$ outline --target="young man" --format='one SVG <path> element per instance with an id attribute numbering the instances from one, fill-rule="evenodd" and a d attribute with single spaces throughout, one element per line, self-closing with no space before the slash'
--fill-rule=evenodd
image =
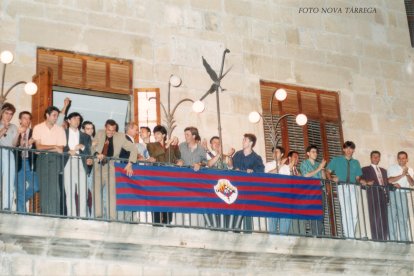
<path id="1" fill-rule="evenodd" d="M 337 185 L 339 202 L 340 202 L 342 223 L 344 236 L 347 238 L 355 238 L 355 229 L 358 218 L 357 199 L 356 193 L 358 192 L 355 184 L 359 182 L 364 185 L 367 183 L 362 179 L 362 170 L 359 161 L 352 158 L 355 150 L 355 144 L 351 141 L 346 141 L 343 145 L 343 151 L 344 155 L 333 158 L 328 165 L 326 172 L 326 175 L 329 180 L 340 181 Z M 335 173 L 336 177 L 331 174 Z"/>
<path id="2" fill-rule="evenodd" d="M 208 150 L 206 155 L 207 161 L 207 166 L 211 168 L 222 169 L 232 169 L 233 167 L 232 155 L 233 155 L 235 151 L 232 147 L 229 152 L 227 154 L 223 154 L 221 153 L 221 149 L 220 138 L 217 136 L 213 136 L 210 140 L 210 142 L 211 150 Z"/>
<path id="3" fill-rule="evenodd" d="M 92 164 L 87 166 L 87 175 L 88 197 L 87 201 L 88 209 L 88 216 L 93 218 L 94 216 L 94 209 L 92 205 L 93 199 L 92 192 L 93 194 L 93 161 Z M 90 136 L 91 140 L 90 149 L 91 147 L 91 152 L 94 152 L 93 148 L 97 145 L 91 142 L 94 138 L 96 133 L 95 130 L 95 126 L 92 122 L 88 121 L 84 121 L 81 128 L 84 133 Z"/>
<path id="4" fill-rule="evenodd" d="M 197 142 L 200 138 L 197 128 L 193 127 L 187 127 L 184 131 L 185 138 L 185 142 L 180 143 L 179 147 L 181 156 L 181 160 L 178 160 L 177 165 L 183 166 L 189 166 L 193 167 L 195 171 L 199 171 L 200 167 L 206 165 L 207 162 L 205 149 Z"/>
<path id="5" fill-rule="evenodd" d="M 33 137 L 37 149 L 50 152 L 50 154 L 40 153 L 36 162 L 39 179 L 40 200 L 41 210 L 43 214 L 52 214 L 56 215 L 63 214 L 63 208 L 61 208 L 61 183 L 59 180 L 59 174 L 61 173 L 63 165 L 61 154 L 66 143 L 66 136 L 63 128 L 56 124 L 60 110 L 52 105 L 45 110 L 44 116 L 46 121 L 35 126 L 33 132 Z"/>
<path id="6" fill-rule="evenodd" d="M 86 217 L 86 203 L 87 199 L 86 195 L 87 193 L 86 180 L 87 163 L 91 164 L 92 159 L 87 160 L 86 157 L 79 157 L 78 154 L 87 155 L 91 154 L 90 146 L 91 144 L 91 140 L 90 136 L 80 131 L 79 127 L 81 123 L 81 115 L 76 112 L 72 112 L 67 117 L 68 128 L 65 131 L 67 143 L 64 148 L 64 152 L 69 153 L 69 155 L 65 155 L 64 172 L 64 183 L 66 198 L 67 216 L 75 216 L 77 215 L 75 199 L 76 190 L 79 198 L 79 215 L 82 217 Z"/>
<path id="7" fill-rule="evenodd" d="M 362 168 L 363 173 L 362 178 L 367 181 L 368 186 L 366 188 L 371 232 L 372 240 L 387 240 L 388 236 L 388 213 L 387 206 L 389 202 L 388 182 L 387 177 L 387 171 L 379 166 L 381 155 L 380 151 L 372 151 L 370 155 L 371 165 Z"/>
<path id="8" fill-rule="evenodd" d="M 390 238 L 391 240 L 408 241 L 410 238 L 410 232 L 408 224 L 409 220 L 408 215 L 408 202 L 407 195 L 408 197 L 411 191 L 407 188 L 412 188 L 414 185 L 414 172 L 412 168 L 408 166 L 408 154 L 404 151 L 400 151 L 397 155 L 398 164 L 392 165 L 388 170 L 388 181 L 395 187 L 395 191 L 391 191 L 390 193 L 389 222 Z"/>
<path id="9" fill-rule="evenodd" d="M 298 169 L 299 157 L 299 153 L 296 151 L 290 151 L 288 154 L 288 162 L 290 171 L 290 175 L 299 176 L 301 175 L 300 171 Z"/>
<path id="10" fill-rule="evenodd" d="M 106 206 L 102 206 L 102 193 L 103 195 L 106 188 L 109 193 L 109 213 L 110 219 L 116 219 L 116 191 L 115 174 L 114 161 L 106 158 L 108 157 L 119 158 L 120 150 L 124 149 L 130 152 L 129 161 L 124 169 L 129 177 L 133 174 L 132 163 L 136 163 L 138 151 L 135 145 L 126 139 L 124 134 L 116 132 L 116 122 L 110 119 L 105 122 L 105 129 L 98 131 L 94 140 L 97 144 L 94 154 L 96 155 L 94 176 L 95 180 L 95 211 L 96 217 L 101 218 L 103 214 L 101 210 L 107 210 Z"/>
<path id="11" fill-rule="evenodd" d="M 18 130 L 19 134 L 17 147 L 23 150 L 17 152 L 18 179 L 16 183 L 17 207 L 17 212 L 26 212 L 26 202 L 32 198 L 35 193 L 39 191 L 39 183 L 37 174 L 34 169 L 35 167 L 35 162 L 37 155 L 32 152 L 26 151 L 32 148 L 34 141 L 32 137 L 33 131 L 31 128 L 31 124 L 32 114 L 27 111 L 23 111 L 19 113 L 19 121 L 20 125 Z M 29 185 L 26 188 L 26 183 Z"/>
<path id="12" fill-rule="evenodd" d="M 144 143 L 139 143 L 137 144 L 138 150 L 138 152 L 140 156 L 139 160 L 148 160 L 150 157 L 147 148 L 147 144 L 150 143 L 151 131 L 149 127 L 143 126 L 144 127 L 140 127 L 139 135 L 143 142 Z"/>
<path id="13" fill-rule="evenodd" d="M 326 160 L 323 159 L 321 163 L 316 160 L 319 153 L 318 149 L 315 145 L 311 145 L 306 148 L 306 153 L 309 158 L 305 160 L 300 164 L 300 169 L 302 176 L 320 179 L 325 179 L 325 175 L 324 168 L 326 164 Z M 310 221 L 306 221 L 305 226 L 306 228 L 310 228 L 312 235 L 322 235 L 324 227 L 323 226 L 323 220 L 312 220 Z"/>
<path id="14" fill-rule="evenodd" d="M 1 167 L 2 187 L 0 187 L 2 191 L 2 202 L 3 204 L 2 209 L 8 210 L 12 210 L 12 205 L 15 186 L 15 159 L 13 151 L 9 149 L 3 148 L 1 150 Z M 14 124 L 10 123 L 13 116 L 16 110 L 14 106 L 9 103 L 5 103 L 2 107 L 0 113 L 0 146 L 5 147 L 15 147 L 17 143 L 18 137 L 18 129 Z"/>
<path id="15" fill-rule="evenodd" d="M 261 157 L 253 151 L 253 147 L 255 146 L 257 139 L 254 134 L 246 133 L 244 136 L 242 143 L 242 150 L 236 152 L 233 158 L 233 166 L 235 170 L 247 171 L 247 173 L 258 172 L 264 172 L 264 167 L 263 162 Z"/>

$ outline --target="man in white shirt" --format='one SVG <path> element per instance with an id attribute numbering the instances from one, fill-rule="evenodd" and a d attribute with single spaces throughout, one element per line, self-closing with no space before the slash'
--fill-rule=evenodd
<path id="1" fill-rule="evenodd" d="M 407 166 L 408 160 L 408 154 L 401 150 L 397 155 L 398 164 L 392 165 L 388 170 L 388 182 L 392 184 L 396 189 L 390 192 L 390 204 L 388 213 L 390 240 L 408 241 L 409 237 L 408 220 L 408 203 L 407 196 L 409 193 L 409 188 L 414 186 L 414 173 L 413 169 Z"/>

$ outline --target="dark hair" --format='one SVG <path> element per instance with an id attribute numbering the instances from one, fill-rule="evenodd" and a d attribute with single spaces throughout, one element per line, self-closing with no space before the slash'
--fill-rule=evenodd
<path id="1" fill-rule="evenodd" d="M 14 105 L 10 103 L 4 103 L 2 107 L 1 108 L 1 114 L 3 114 L 3 112 L 7 110 L 12 111 L 13 115 L 16 111 L 16 109 Z"/>
<path id="2" fill-rule="evenodd" d="M 165 141 L 167 137 L 167 131 L 165 127 L 161 125 L 156 125 L 153 130 L 154 135 L 156 132 L 160 132 L 161 134 L 165 135 L 164 140 Z"/>
<path id="3" fill-rule="evenodd" d="M 151 131 L 149 127 L 145 126 L 141 126 L 140 129 L 146 129 L 148 132 L 149 133 L 151 134 Z"/>
<path id="4" fill-rule="evenodd" d="M 346 141 L 343 145 L 342 148 L 344 149 L 350 147 L 348 148 L 355 149 L 355 147 L 356 147 L 354 142 L 350 141 Z"/>
<path id="5" fill-rule="evenodd" d="M 221 139 L 217 136 L 213 136 L 212 138 L 211 136 L 210 142 L 209 140 L 210 144 L 211 144 L 214 139 L 216 139 L 220 140 Z"/>
<path id="6" fill-rule="evenodd" d="M 370 155 L 371 159 L 374 154 L 379 154 L 377 155 L 381 156 L 381 154 L 378 150 L 375 150 L 371 151 Z"/>
<path id="7" fill-rule="evenodd" d="M 399 151 L 397 155 L 397 159 L 401 154 L 405 154 L 406 158 L 408 158 L 408 154 L 404 151 Z"/>
<path id="8" fill-rule="evenodd" d="M 313 148 L 314 149 L 318 152 L 316 153 L 319 153 L 319 150 L 316 145 L 309 145 L 306 149 L 306 153 L 310 152 Z"/>
<path id="9" fill-rule="evenodd" d="M 84 121 L 81 125 L 81 127 L 84 131 L 87 124 L 88 125 L 92 125 L 93 129 L 92 137 L 95 137 L 96 133 L 95 129 L 95 125 L 90 121 Z"/>
<path id="10" fill-rule="evenodd" d="M 245 135 L 244 133 L 244 137 L 249 139 L 252 143 L 252 148 L 255 146 L 257 139 L 255 135 L 250 133 L 246 133 Z"/>
<path id="11" fill-rule="evenodd" d="M 201 137 L 200 136 L 197 128 L 195 127 L 187 127 L 183 130 L 185 131 L 183 132 L 190 131 L 193 136 L 195 136 L 195 140 L 197 141 L 201 141 Z"/>
<path id="12" fill-rule="evenodd" d="M 28 111 L 23 111 L 19 113 L 19 119 L 21 119 L 23 115 L 29 115 L 31 120 L 32 118 L 32 114 Z"/>
<path id="13" fill-rule="evenodd" d="M 293 150 L 291 151 L 289 151 L 288 156 L 288 157 L 292 157 L 294 153 L 295 154 L 296 153 L 299 157 L 299 153 L 297 151 Z"/>
<path id="14" fill-rule="evenodd" d="M 72 119 L 74 117 L 80 117 L 81 121 L 81 123 L 83 122 L 83 118 L 80 113 L 76 112 L 73 112 L 69 114 L 66 118 L 68 120 Z"/>
<path id="15" fill-rule="evenodd" d="M 278 149 L 279 149 L 279 152 L 280 150 L 282 157 L 285 153 L 285 149 L 284 148 L 280 146 L 275 146 L 277 147 L 272 147 L 272 152 L 273 154 L 275 150 Z"/>
<path id="16" fill-rule="evenodd" d="M 49 106 L 49 108 L 48 106 L 44 113 L 44 117 L 46 120 L 46 115 L 49 115 L 50 117 L 50 115 L 53 111 L 57 111 L 55 112 L 60 113 L 60 111 L 57 107 L 53 106 Z"/>
<path id="17" fill-rule="evenodd" d="M 111 119 L 108 119 L 105 123 L 105 128 L 107 125 L 114 126 L 117 128 L 118 128 L 118 125 L 115 120 Z"/>

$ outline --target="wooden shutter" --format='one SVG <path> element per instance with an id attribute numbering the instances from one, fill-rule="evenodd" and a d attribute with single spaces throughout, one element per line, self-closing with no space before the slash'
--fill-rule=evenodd
<path id="1" fill-rule="evenodd" d="M 50 68 L 53 73 L 53 85 L 74 88 L 120 94 L 132 94 L 133 61 L 128 60 L 103 57 L 52 49 L 38 48 L 37 53 L 37 73 L 43 69 Z"/>
<path id="2" fill-rule="evenodd" d="M 33 126 L 44 121 L 44 112 L 48 106 L 52 105 L 52 92 L 53 74 L 51 68 L 44 68 L 37 73 L 37 74 L 33 76 L 33 82 L 38 86 L 38 90 L 36 94 L 32 96 L 32 126 Z"/>

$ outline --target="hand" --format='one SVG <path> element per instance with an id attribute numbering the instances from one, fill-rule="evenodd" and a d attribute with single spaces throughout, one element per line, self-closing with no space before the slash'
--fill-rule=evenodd
<path id="1" fill-rule="evenodd" d="M 248 173 L 252 173 L 255 172 L 251 169 L 247 169 L 246 172 Z"/>
<path id="2" fill-rule="evenodd" d="M 332 179 L 332 181 L 337 182 L 339 182 L 339 178 L 337 176 L 333 176 Z"/>
<path id="3" fill-rule="evenodd" d="M 199 171 L 201 167 L 202 166 L 198 163 L 194 163 L 193 169 L 195 170 L 193 171 Z"/>
<path id="4" fill-rule="evenodd" d="M 236 149 L 232 148 L 228 151 L 227 156 L 232 157 L 235 152 L 235 150 Z"/>
<path id="5" fill-rule="evenodd" d="M 404 167 L 403 170 L 402 175 L 407 175 L 408 171 L 408 167 Z"/>
<path id="6" fill-rule="evenodd" d="M 86 162 L 86 164 L 90 166 L 91 165 L 93 165 L 93 159 L 87 159 Z"/>
<path id="7" fill-rule="evenodd" d="M 133 174 L 132 163 L 128 163 L 125 167 L 124 169 L 126 172 L 127 176 L 131 177 Z"/>
<path id="8" fill-rule="evenodd" d="M 75 146 L 75 151 L 83 150 L 81 149 L 85 147 L 84 146 L 83 144 L 79 144 Z"/>
<path id="9" fill-rule="evenodd" d="M 319 166 L 320 171 L 321 170 L 325 167 L 326 163 L 327 163 L 325 159 L 323 159 Z"/>
<path id="10" fill-rule="evenodd" d="M 201 145 L 207 152 L 208 148 L 207 140 L 204 138 L 201 143 Z"/>
<path id="11" fill-rule="evenodd" d="M 375 183 L 374 182 L 373 180 L 369 181 L 366 181 L 366 185 L 371 186 Z"/>
<path id="12" fill-rule="evenodd" d="M 63 149 L 61 147 L 55 146 L 55 149 L 57 153 L 63 153 Z"/>
<path id="13" fill-rule="evenodd" d="M 72 156 L 76 155 L 76 150 L 71 150 L 70 149 L 69 154 Z"/>
<path id="14" fill-rule="evenodd" d="M 29 146 L 33 146 L 31 145 L 36 141 L 32 138 L 31 137 L 28 141 Z"/>
<path id="15" fill-rule="evenodd" d="M 101 153 L 97 155 L 97 159 L 100 161 L 102 161 L 105 157 L 106 156 Z"/>
<path id="16" fill-rule="evenodd" d="M 64 100 L 64 107 L 67 107 L 70 103 L 71 101 L 69 97 L 66 97 Z"/>
<path id="17" fill-rule="evenodd" d="M 183 160 L 178 160 L 176 163 L 177 166 L 183 166 L 184 164 Z"/>
<path id="18" fill-rule="evenodd" d="M 26 132 L 27 128 L 25 127 L 20 126 L 19 125 L 18 132 L 20 135 Z"/>
<path id="19" fill-rule="evenodd" d="M 149 157 L 147 161 L 152 162 L 156 162 L 156 159 L 154 157 L 150 157 L 150 159 Z"/>
<path id="20" fill-rule="evenodd" d="M 395 188 L 400 189 L 401 187 L 401 185 L 397 183 L 396 183 L 394 184 L 393 184 Z"/>

